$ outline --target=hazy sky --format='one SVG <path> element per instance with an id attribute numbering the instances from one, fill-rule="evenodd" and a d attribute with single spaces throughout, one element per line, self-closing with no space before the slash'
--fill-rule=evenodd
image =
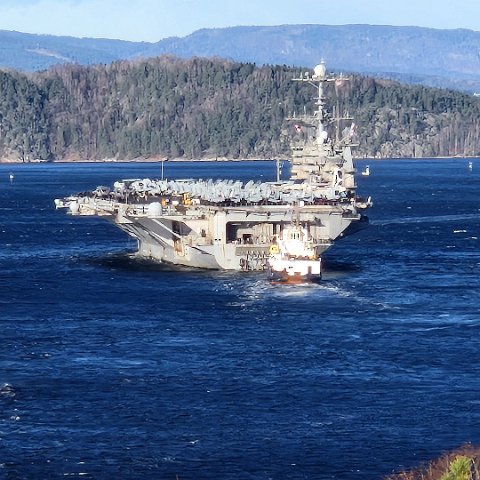
<path id="1" fill-rule="evenodd" d="M 24 32 L 83 37 L 110 38 L 154 42 L 170 36 L 185 36 L 201 28 L 207 28 L 246 25 L 317 24 L 339 25 L 352 23 L 394 25 L 411 25 L 445 29 L 465 28 L 480 31 L 480 0 L 276 0 L 0 0 L 0 29 Z"/>

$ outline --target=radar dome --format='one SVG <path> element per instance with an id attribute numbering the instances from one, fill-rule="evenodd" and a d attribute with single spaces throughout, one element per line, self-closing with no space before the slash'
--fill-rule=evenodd
<path id="1" fill-rule="evenodd" d="M 326 67 L 324 63 L 322 63 L 314 67 L 314 73 L 316 77 L 324 78 L 326 74 Z"/>
<path id="2" fill-rule="evenodd" d="M 152 217 L 156 217 L 161 216 L 162 212 L 162 208 L 160 203 L 158 202 L 153 202 L 149 204 L 148 209 L 148 215 Z"/>

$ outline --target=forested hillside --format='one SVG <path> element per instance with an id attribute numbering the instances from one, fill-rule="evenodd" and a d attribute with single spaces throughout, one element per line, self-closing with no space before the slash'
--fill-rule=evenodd
<path id="1" fill-rule="evenodd" d="M 180 60 L 172 57 L 160 57 L 152 60 L 124 61 L 104 66 L 85 67 L 69 65 L 34 74 L 6 71 L 0 72 L 0 158 L 24 161 L 42 160 L 46 161 L 157 158 L 264 158 L 287 157 L 289 153 L 289 134 L 292 128 L 284 119 L 302 111 L 305 102 L 311 112 L 313 90 L 290 80 L 300 74 L 299 70 L 281 66 L 254 67 L 255 65 L 203 59 Z M 353 76 L 349 81 L 330 89 L 329 96 L 332 103 L 346 106 L 343 113 L 351 113 L 356 119 L 359 145 L 356 156 L 408 157 L 480 154 L 480 104 L 477 98 L 452 91 L 401 85 L 392 81 L 381 81 L 361 76 Z"/>

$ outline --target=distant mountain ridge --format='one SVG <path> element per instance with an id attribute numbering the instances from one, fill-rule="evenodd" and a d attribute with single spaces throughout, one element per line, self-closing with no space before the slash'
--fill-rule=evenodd
<path id="1" fill-rule="evenodd" d="M 459 89 L 469 92 L 480 91 L 480 32 L 462 29 L 452 30 L 441 30 L 418 27 L 403 27 L 368 25 L 282 25 L 278 26 L 249 26 L 199 30 L 185 37 L 170 37 L 155 43 L 100 39 L 48 36 L 6 31 L 0 31 L 0 66 L 27 71 L 44 70 L 58 63 L 107 64 L 119 60 L 170 54 L 183 58 L 200 57 L 220 57 L 242 62 L 299 66 L 313 66 L 323 58 L 331 69 L 393 78 L 408 83 L 422 83 L 426 85 Z"/>
<path id="2" fill-rule="evenodd" d="M 100 63 L 110 63 L 117 60 L 132 58 L 142 54 L 145 44 L 118 40 L 80 38 L 30 34 L 12 31 L 0 30 L 0 67 L 26 71 L 36 71 L 46 69 L 60 63 L 74 63 L 85 65 Z"/>

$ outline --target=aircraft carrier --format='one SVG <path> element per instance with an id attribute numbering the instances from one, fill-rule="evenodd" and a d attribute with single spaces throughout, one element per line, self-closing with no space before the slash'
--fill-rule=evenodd
<path id="1" fill-rule="evenodd" d="M 326 109 L 325 89 L 336 82 L 345 80 L 327 75 L 325 66 L 322 62 L 311 72 L 305 72 L 292 80 L 314 87 L 315 110 L 310 114 L 296 115 L 289 119 L 292 135 L 291 178 L 281 181 L 280 176 L 268 182 L 242 182 L 237 180 L 161 179 L 141 179 L 117 181 L 111 188 L 99 187 L 92 191 L 55 200 L 57 208 L 66 208 L 71 215 L 103 217 L 138 240 L 138 255 L 171 264 L 210 269 L 261 271 L 266 269 L 273 254 L 277 254 L 284 234 L 295 225 L 304 233 L 311 259 L 318 259 L 336 240 L 365 226 L 369 220 L 362 214 L 371 204 L 370 199 L 357 198 L 356 192 L 355 171 L 351 150 L 355 143 L 355 125 L 351 119 L 328 113 Z"/>

